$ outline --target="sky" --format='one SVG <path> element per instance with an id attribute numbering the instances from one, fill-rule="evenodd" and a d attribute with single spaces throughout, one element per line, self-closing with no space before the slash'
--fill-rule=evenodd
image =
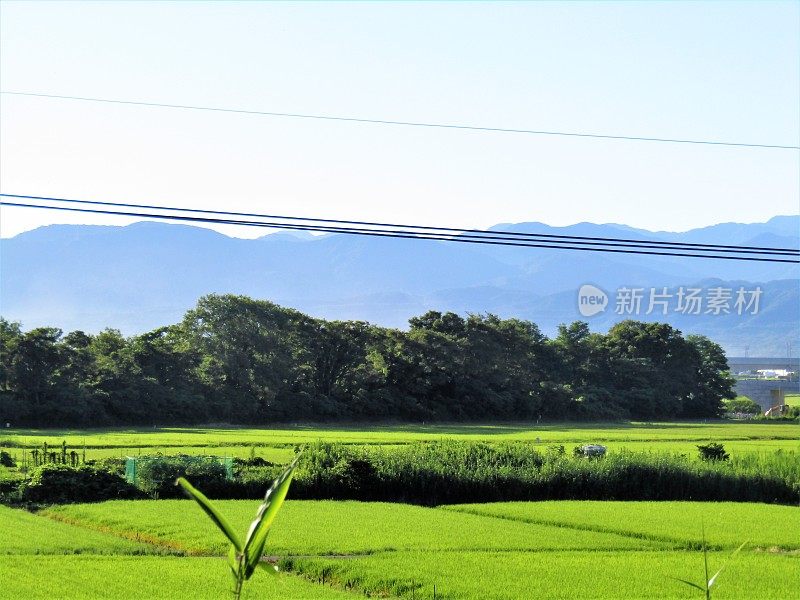
<path id="1" fill-rule="evenodd" d="M 69 3 L 0 2 L 0 89 L 14 91 L 268 111 L 622 135 L 800 146 L 800 2 L 449 3 Z M 79 102 L 2 94 L 0 98 L 0 191 L 9 193 L 306 216 L 468 227 L 528 221 L 565 225 L 583 221 L 616 222 L 652 230 L 681 231 L 724 221 L 759 222 L 778 214 L 800 214 L 800 151 L 638 142 L 385 126 Z M 3 207 L 0 211 L 0 235 L 7 237 L 50 223 L 124 224 L 132 220 Z M 221 228 L 227 234 L 244 237 L 263 236 L 263 229 Z"/>

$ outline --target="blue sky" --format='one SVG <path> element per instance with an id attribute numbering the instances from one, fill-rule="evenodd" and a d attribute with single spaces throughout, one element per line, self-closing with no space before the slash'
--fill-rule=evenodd
<path id="1" fill-rule="evenodd" d="M 275 111 L 521 128 L 797 145 L 800 134 L 800 2 L 460 3 L 43 3 L 2 2 L 0 88 L 7 90 Z M 95 104 L 4 95 L 0 99 L 0 186 L 3 192 L 319 216 L 477 227 L 503 222 L 538 221 L 560 226 L 581 221 L 620 222 L 649 229 L 682 230 L 723 221 L 751 222 L 800 212 L 800 152 L 791 150 L 752 149 L 561 138 L 351 124 Z M 4 237 L 44 224 L 58 222 L 122 223 L 126 220 L 2 208 L 0 232 Z M 226 230 L 237 236 L 261 235 L 264 231 Z"/>

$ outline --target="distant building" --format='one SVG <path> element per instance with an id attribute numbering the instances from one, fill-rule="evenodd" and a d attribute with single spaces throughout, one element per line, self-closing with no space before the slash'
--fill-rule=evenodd
<path id="1" fill-rule="evenodd" d="M 765 413 L 784 404 L 786 393 L 800 393 L 800 381 L 797 376 L 800 371 L 800 358 L 788 357 L 727 357 L 730 371 L 736 379 L 735 390 L 737 395 L 746 396 L 758 404 Z"/>
<path id="2" fill-rule="evenodd" d="M 778 370 L 791 371 L 795 373 L 800 372 L 800 358 L 794 357 L 728 357 L 728 363 L 732 374 L 749 374 L 756 375 L 759 370 Z"/>
<path id="3" fill-rule="evenodd" d="M 789 379 L 796 378 L 798 372 L 785 369 L 760 369 L 756 371 L 756 372 L 759 377 L 766 378 L 776 378 Z"/>

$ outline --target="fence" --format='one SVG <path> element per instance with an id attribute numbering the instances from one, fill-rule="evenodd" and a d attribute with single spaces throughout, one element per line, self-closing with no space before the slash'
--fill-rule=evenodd
<path id="1" fill-rule="evenodd" d="M 150 456 L 126 457 L 125 470 L 125 477 L 127 481 L 133 485 L 137 484 L 139 465 L 144 461 L 170 460 L 179 459 L 186 465 L 190 465 L 194 462 L 199 462 L 203 460 L 215 459 L 224 467 L 227 479 L 233 480 L 233 457 L 206 456 L 196 455 L 175 455 L 173 456 Z"/>

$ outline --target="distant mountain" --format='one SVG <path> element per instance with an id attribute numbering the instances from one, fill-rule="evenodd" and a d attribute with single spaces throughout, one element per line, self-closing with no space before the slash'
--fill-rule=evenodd
<path id="1" fill-rule="evenodd" d="M 463 312 L 489 312 L 534 320 L 550 335 L 560 323 L 584 318 L 596 329 L 604 329 L 623 317 L 614 311 L 615 292 L 622 287 L 650 289 L 689 287 L 763 288 L 758 315 L 685 315 L 672 310 L 667 316 L 640 314 L 637 318 L 666 320 L 687 332 L 706 333 L 737 355 L 748 345 L 750 354 L 784 356 L 789 342 L 800 352 L 800 269 L 795 265 L 479 245 L 330 234 L 316 237 L 306 232 L 280 232 L 252 240 L 234 239 L 205 228 L 143 221 L 126 227 L 53 225 L 0 240 L 0 314 L 30 327 L 45 324 L 94 331 L 110 326 L 131 334 L 176 321 L 203 295 L 211 292 L 244 294 L 273 301 L 320 317 L 364 320 L 403 328 L 409 317 L 433 308 Z M 527 233 L 773 247 L 800 247 L 800 216 L 780 216 L 760 224 L 725 223 L 681 233 L 651 232 L 616 224 L 581 223 L 566 227 L 553 227 L 540 223 L 501 224 L 490 229 Z M 585 318 L 578 312 L 577 290 L 584 284 L 591 284 L 607 292 L 610 304 L 601 314 Z"/>

